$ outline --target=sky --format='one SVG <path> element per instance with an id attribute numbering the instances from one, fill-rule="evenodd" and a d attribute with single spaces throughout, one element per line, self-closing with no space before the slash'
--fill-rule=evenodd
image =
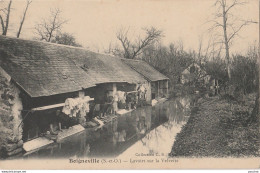
<path id="1" fill-rule="evenodd" d="M 110 43 L 117 44 L 116 33 L 120 28 L 129 28 L 131 38 L 133 39 L 140 35 L 143 36 L 142 28 L 153 26 L 163 31 L 164 35 L 162 39 L 162 44 L 167 45 L 174 43 L 183 42 L 184 49 L 189 50 L 198 50 L 199 41 L 202 37 L 204 47 L 206 46 L 210 37 L 210 33 L 208 30 L 210 23 L 206 22 L 212 19 L 212 15 L 215 10 L 214 4 L 215 0 L 33 0 L 29 8 L 22 32 L 20 38 L 31 39 L 36 36 L 34 33 L 34 25 L 43 18 L 47 18 L 50 14 L 50 8 L 58 8 L 62 10 L 61 18 L 68 19 L 68 23 L 64 25 L 62 31 L 72 33 L 76 38 L 78 42 L 88 49 L 101 52 L 108 48 Z M 231 53 L 243 53 L 248 50 L 248 45 L 252 45 L 254 42 L 258 42 L 258 24 L 252 24 L 243 28 L 240 33 L 240 37 L 236 38 L 231 48 Z M 232 11 L 233 14 L 242 18 L 258 21 L 259 13 L 259 9 L 258 0 L 249 0 L 247 4 L 237 8 Z M 18 25 L 25 7 L 25 0 L 13 0 L 13 9 L 11 15 L 9 36 L 15 36 L 18 29 Z"/>

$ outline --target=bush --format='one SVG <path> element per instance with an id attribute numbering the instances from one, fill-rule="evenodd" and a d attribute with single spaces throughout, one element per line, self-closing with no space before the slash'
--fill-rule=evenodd
<path id="1" fill-rule="evenodd" d="M 244 94 L 255 92 L 258 87 L 257 83 L 258 75 L 258 68 L 257 64 L 256 59 L 255 57 L 250 57 L 248 56 L 246 57 L 238 55 L 236 56 L 234 56 L 233 59 L 231 66 L 232 66 L 231 75 L 231 84 L 235 86 L 236 88 L 236 90 L 242 90 Z"/>
<path id="2" fill-rule="evenodd" d="M 231 129 L 237 127 L 237 126 L 241 126 L 245 127 L 248 126 L 248 122 L 250 121 L 251 117 L 249 112 L 247 108 L 242 106 L 235 106 L 235 108 L 233 108 L 233 110 L 231 114 L 222 114 L 220 120 L 220 124 L 223 128 L 224 127 L 228 129 L 231 128 Z"/>

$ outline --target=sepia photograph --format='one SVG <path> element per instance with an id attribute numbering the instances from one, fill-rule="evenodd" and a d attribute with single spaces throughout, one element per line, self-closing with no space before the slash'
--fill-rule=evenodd
<path id="1" fill-rule="evenodd" d="M 259 0 L 46 0 L 0 0 L 0 170 L 55 169 L 65 170 L 78 169 L 231 169 L 260 169 L 259 69 L 260 65 L 259 52 Z"/>

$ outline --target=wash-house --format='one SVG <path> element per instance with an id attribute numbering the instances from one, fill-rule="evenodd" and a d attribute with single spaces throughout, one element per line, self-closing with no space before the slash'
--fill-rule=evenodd
<path id="1" fill-rule="evenodd" d="M 80 48 L 37 41 L 32 41 L 8 37 L 4 36 L 0 36 L 0 114 L 0 156 L 4 153 L 10 156 L 21 152 L 23 143 L 39 137 L 45 134 L 53 128 L 58 128 L 59 124 L 54 125 L 57 121 L 57 114 L 59 117 L 62 111 L 63 120 L 65 115 L 69 116 L 64 118 L 70 120 L 65 124 L 66 128 L 73 125 L 84 122 L 84 116 L 80 113 L 90 112 L 90 103 L 103 105 L 107 95 L 115 96 L 120 91 L 127 93 L 135 93 L 138 87 L 147 81 L 144 77 L 124 63 L 118 58 L 107 55 L 99 54 Z M 79 116 L 79 120 L 74 118 Z"/>
<path id="2" fill-rule="evenodd" d="M 147 101 L 150 101 L 154 99 L 158 100 L 162 98 L 167 98 L 168 96 L 168 86 L 169 78 L 164 75 L 155 69 L 147 63 L 141 60 L 123 59 L 121 60 L 128 65 L 134 70 L 143 76 L 148 82 L 146 85 L 148 89 L 147 96 Z"/>
<path id="3" fill-rule="evenodd" d="M 123 60 L 117 57 L 93 52 L 82 48 L 43 42 L 20 39 L 3 36 L 0 36 L 0 134 L 0 156 L 4 153 L 10 156 L 21 152 L 26 142 L 31 141 L 43 136 L 56 135 L 54 129 L 68 128 L 80 124 L 84 126 L 88 120 L 96 116 L 103 116 L 107 113 L 117 114 L 114 110 L 133 109 L 140 103 L 144 101 L 150 104 L 152 99 L 159 99 L 168 95 L 168 78 L 160 73 L 143 61 L 129 60 Z"/>

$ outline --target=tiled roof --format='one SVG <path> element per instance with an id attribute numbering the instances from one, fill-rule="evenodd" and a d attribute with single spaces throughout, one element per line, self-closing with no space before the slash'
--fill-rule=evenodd
<path id="1" fill-rule="evenodd" d="M 97 83 L 119 82 L 135 83 L 138 83 L 146 81 L 143 76 L 138 73 L 129 67 L 129 66 L 122 62 L 120 58 L 108 55 L 97 53 L 92 52 L 84 50 L 78 50 L 74 53 L 77 54 L 81 54 L 72 58 L 75 63 L 87 72 L 90 76 L 94 77 L 97 81 Z"/>
<path id="2" fill-rule="evenodd" d="M 155 69 L 147 63 L 143 61 L 139 60 L 126 59 L 122 59 L 123 62 L 127 64 L 133 69 L 142 75 L 147 79 L 151 81 L 165 80 L 170 79 Z"/>
<path id="3" fill-rule="evenodd" d="M 81 90 L 83 88 L 88 88 L 100 83 L 115 82 L 120 82 L 137 83 L 145 80 L 141 75 L 134 71 L 115 57 L 95 53 L 82 48 L 78 48 L 74 47 L 36 41 L 32 41 L 2 36 L 0 36 L 0 65 L 11 77 L 22 88 L 32 97 L 47 96 Z"/>

